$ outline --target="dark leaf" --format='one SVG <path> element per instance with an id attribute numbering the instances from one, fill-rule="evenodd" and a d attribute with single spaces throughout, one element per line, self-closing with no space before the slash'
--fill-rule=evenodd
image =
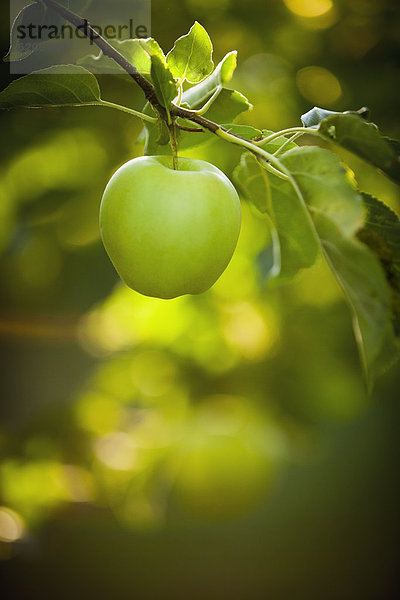
<path id="1" fill-rule="evenodd" d="M 379 259 L 386 275 L 386 278 L 391 290 L 392 296 L 393 322 L 395 330 L 397 336 L 400 336 L 400 218 L 394 211 L 382 202 L 375 198 L 369 195 L 364 193 L 363 198 L 367 213 L 366 219 L 362 229 L 358 232 L 357 237 L 373 251 Z"/>
<path id="2" fill-rule="evenodd" d="M 84 68 L 72 65 L 59 65 L 36 71 L 14 81 L 0 93 L 0 109 L 9 109 L 18 107 L 31 108 L 36 108 L 48 106 L 56 106 L 92 104 L 101 104 L 100 91 L 96 77 Z"/>
<path id="3" fill-rule="evenodd" d="M 24 7 L 17 15 L 12 26 L 10 36 L 10 47 L 8 52 L 4 59 L 6 61 L 18 61 L 28 57 L 36 51 L 38 46 L 42 43 L 48 42 L 53 40 L 51 32 L 54 27 L 58 29 L 66 23 L 65 19 L 52 9 L 39 2 L 34 2 Z M 58 0 L 59 4 L 63 5 L 74 12 L 81 13 L 89 3 L 88 0 Z M 41 30 L 40 36 L 36 35 L 35 40 L 27 40 L 27 31 L 30 26 L 33 26 L 35 32 L 39 31 L 40 26 Z M 25 38 L 21 38 L 22 33 L 25 33 Z"/>
<path id="4" fill-rule="evenodd" d="M 362 158 L 381 170 L 395 181 L 400 183 L 400 157 L 398 151 L 398 147 L 392 142 L 388 142 L 380 133 L 375 124 L 367 122 L 356 115 L 348 114 L 339 114 L 324 119 L 320 124 L 319 131 L 323 137 L 338 144 Z"/>

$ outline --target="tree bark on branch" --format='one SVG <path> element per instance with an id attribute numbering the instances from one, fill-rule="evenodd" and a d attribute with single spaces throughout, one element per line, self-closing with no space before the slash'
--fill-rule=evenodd
<path id="1" fill-rule="evenodd" d="M 59 14 L 69 22 L 83 31 L 88 38 L 102 51 L 104 55 L 114 60 L 126 73 L 132 77 L 142 90 L 146 99 L 160 116 L 164 118 L 166 113 L 165 108 L 158 102 L 154 87 L 136 68 L 133 64 L 129 61 L 90 25 L 88 21 L 54 0 L 41 0 L 41 2 Z M 171 117 L 179 117 L 191 121 L 208 130 L 214 133 L 219 129 L 223 129 L 219 125 L 199 115 L 194 111 L 176 106 L 172 104 L 170 110 Z"/>

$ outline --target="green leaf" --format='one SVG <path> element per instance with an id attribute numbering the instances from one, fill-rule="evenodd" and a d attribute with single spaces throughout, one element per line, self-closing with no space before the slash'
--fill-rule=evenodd
<path id="1" fill-rule="evenodd" d="M 279 264 L 276 240 L 270 241 L 258 260 L 262 265 L 267 278 L 273 276 L 279 282 L 293 276 L 299 268 L 313 264 L 319 244 L 333 273 L 341 286 L 352 311 L 355 335 L 367 380 L 370 385 L 374 378 L 393 361 L 397 348 L 393 324 L 398 328 L 400 239 L 399 232 L 399 220 L 394 213 L 370 197 L 365 198 L 368 219 L 364 224 L 365 210 L 361 196 L 354 188 L 351 179 L 336 156 L 323 149 L 311 147 L 292 149 L 281 156 L 280 161 L 292 177 L 298 189 L 288 182 L 266 171 L 252 154 L 245 153 L 235 173 L 235 180 L 248 198 L 263 213 L 268 215 L 272 222 L 272 231 L 276 231 L 279 240 L 280 260 Z M 312 219 L 313 227 L 304 215 L 305 210 Z M 271 224 L 266 224 L 271 238 Z"/>
<path id="2" fill-rule="evenodd" d="M 212 54 L 212 43 L 205 29 L 196 21 L 187 34 L 181 37 L 175 42 L 174 46 L 167 56 L 167 63 L 174 77 L 181 82 L 185 80 L 191 83 L 197 83 L 201 81 L 210 74 L 213 69 Z"/>
<path id="3" fill-rule="evenodd" d="M 237 116 L 242 113 L 247 111 L 253 107 L 248 101 L 247 98 L 237 91 L 223 88 L 221 92 L 216 99 L 205 115 L 207 119 L 219 123 L 228 123 L 234 121 Z"/>
<path id="4" fill-rule="evenodd" d="M 355 238 L 356 233 L 363 225 L 365 211 L 361 197 L 353 187 L 350 179 L 336 157 L 323 149 L 305 147 L 290 151 L 282 156 L 282 162 L 292 174 L 309 209 L 325 255 L 332 270 L 343 290 L 352 310 L 354 331 L 367 380 L 371 384 L 372 380 L 391 361 L 396 348 L 392 322 L 391 294 L 381 265 L 378 259 L 370 249 Z"/>
<path id="5" fill-rule="evenodd" d="M 199 109 L 208 101 L 218 88 L 225 85 L 231 78 L 236 66 L 236 59 L 237 53 L 234 51 L 227 54 L 217 66 L 211 75 L 197 85 L 190 88 L 183 93 L 181 105 L 194 110 Z M 221 91 L 205 114 L 208 119 L 218 123 L 228 123 L 233 121 L 240 114 L 252 108 L 252 106 L 244 95 L 237 91 L 223 87 Z"/>
<path id="6" fill-rule="evenodd" d="M 262 213 L 268 215 L 273 228 L 276 232 L 275 236 L 273 253 L 275 261 L 268 278 L 274 276 L 276 281 L 281 283 L 290 279 L 301 269 L 313 265 L 318 255 L 319 245 L 307 211 L 303 203 L 299 199 L 290 183 L 275 176 L 271 176 L 251 153 L 246 152 L 242 156 L 240 163 L 234 172 L 234 180 L 247 199 Z"/>
<path id="7" fill-rule="evenodd" d="M 35 2 L 24 7 L 17 15 L 11 28 L 10 37 L 10 45 L 8 53 L 3 59 L 5 62 L 18 61 L 31 55 L 34 51 L 33 47 L 29 49 L 17 36 L 19 27 L 26 28 L 31 23 L 44 23 L 45 9 L 43 5 Z"/>
<path id="8" fill-rule="evenodd" d="M 38 45 L 52 40 L 48 27 L 53 26 L 59 28 L 66 23 L 64 18 L 52 9 L 39 2 L 34 2 L 24 7 L 17 15 L 11 28 L 10 39 L 10 48 L 3 60 L 7 62 L 14 61 L 19 61 L 33 54 L 37 49 Z M 36 30 L 40 26 L 42 26 L 40 39 L 30 40 L 35 43 L 28 44 L 25 40 L 21 40 L 18 32 L 26 30 L 29 25 L 34 25 Z M 88 4 L 88 0 L 58 0 L 59 4 L 64 6 L 75 12 L 81 13 Z"/>
<path id="9" fill-rule="evenodd" d="M 363 193 L 363 199 L 367 214 L 363 227 L 357 234 L 358 239 L 368 246 L 379 259 L 385 273 L 388 284 L 391 290 L 393 318 L 393 324 L 396 335 L 400 337 L 400 218 L 394 211 L 382 202 L 370 195 Z"/>
<path id="10" fill-rule="evenodd" d="M 72 65 L 59 65 L 33 72 L 14 81 L 0 93 L 0 109 L 10 109 L 19 107 L 30 108 L 36 108 L 48 106 L 60 106 L 92 104 L 101 104 L 100 90 L 95 76 L 81 67 Z"/>
<path id="11" fill-rule="evenodd" d="M 219 76 L 220 84 L 224 86 L 230 81 L 236 68 L 237 64 L 237 51 L 233 50 L 226 54 L 224 58 L 220 62 L 217 66 L 214 72 L 216 72 L 216 76 Z M 213 77 L 212 73 L 209 78 Z"/>
<path id="12" fill-rule="evenodd" d="M 270 204 L 271 196 L 270 183 L 266 171 L 261 165 L 253 154 L 249 152 L 244 152 L 241 157 L 240 163 L 236 168 L 233 175 L 235 181 L 245 197 L 248 200 L 257 208 L 259 212 L 264 213 L 272 212 Z"/>
<path id="13" fill-rule="evenodd" d="M 261 134 L 260 130 L 247 126 L 240 126 L 230 123 L 241 113 L 248 110 L 251 106 L 247 99 L 240 93 L 223 88 L 206 115 L 210 119 L 221 123 L 229 123 L 225 127 L 247 139 L 251 139 Z M 191 100 L 200 106 L 211 96 L 220 82 L 227 82 L 232 74 L 236 64 L 236 51 L 226 55 L 216 68 L 212 75 L 201 83 L 191 88 L 182 95 L 184 99 L 185 94 L 204 86 L 199 96 L 193 95 Z M 178 132 L 178 144 L 180 149 L 188 149 L 209 142 L 213 136 L 209 131 L 202 133 Z M 158 148 L 158 131 L 155 126 L 145 124 L 145 154 L 153 154 L 164 153 L 168 151 L 167 147 Z M 186 122 L 178 121 L 183 125 L 190 125 Z"/>
<path id="14" fill-rule="evenodd" d="M 266 227 L 266 240 L 264 248 L 259 253 L 256 258 L 256 265 L 259 276 L 261 280 L 261 284 L 265 284 L 272 280 L 272 281 L 276 281 L 282 271 L 281 256 L 281 245 L 278 233 L 272 221 L 266 213 L 264 216 Z"/>
<path id="15" fill-rule="evenodd" d="M 324 138 L 334 142 L 365 160 L 381 170 L 392 179 L 396 182 L 400 183 L 400 156 L 394 145 L 386 140 L 380 133 L 375 124 L 367 122 L 355 115 L 349 114 L 340 114 L 331 116 L 321 121 L 319 128 L 319 132 Z"/>
<path id="16" fill-rule="evenodd" d="M 165 121 L 152 125 L 146 124 L 144 131 L 144 155 L 148 156 L 161 155 L 171 155 L 171 148 L 169 142 L 169 132 L 165 123 Z"/>
<path id="17" fill-rule="evenodd" d="M 338 157 L 327 150 L 316 147 L 303 147 L 288 151 L 279 159 L 290 171 L 300 188 L 306 203 L 316 224 L 320 215 L 327 216 L 338 226 L 345 236 L 350 237 L 357 231 L 362 224 L 364 217 L 364 210 L 361 196 L 355 188 L 352 179 Z"/>
<path id="18" fill-rule="evenodd" d="M 158 145 L 165 146 L 169 143 L 170 139 L 170 135 L 168 127 L 166 122 L 162 119 L 158 119 L 157 123 L 158 131 L 158 136 L 157 141 L 156 139 Z"/>
<path id="19" fill-rule="evenodd" d="M 137 140 L 138 143 L 144 144 L 144 155 L 150 155 L 171 154 L 171 151 L 169 143 L 170 139 L 170 133 L 167 124 L 164 119 L 159 118 L 156 123 L 145 122 L 143 129 Z M 143 110 L 144 113 L 153 117 L 157 116 L 151 105 L 147 103 Z"/>
<path id="20" fill-rule="evenodd" d="M 317 128 L 322 120 L 328 117 L 336 114 L 340 114 L 340 113 L 333 111 L 323 109 L 318 107 L 315 107 L 309 111 L 301 116 L 301 120 L 304 126 L 310 128 Z"/>
<path id="21" fill-rule="evenodd" d="M 400 145 L 397 140 L 393 140 L 382 135 L 375 124 L 366 121 L 369 111 L 364 107 L 357 111 L 349 111 L 341 113 L 326 110 L 316 107 L 301 117 L 303 124 L 307 127 L 318 130 L 322 137 L 343 147 L 381 170 L 396 182 L 400 184 Z"/>
<path id="22" fill-rule="evenodd" d="M 324 109 L 317 107 L 315 107 L 309 111 L 301 116 L 301 120 L 304 126 L 313 129 L 317 129 L 321 121 L 333 115 L 347 114 L 351 114 L 358 115 L 364 118 L 368 118 L 369 112 L 368 108 L 363 107 L 357 111 L 348 111 L 342 112 L 332 111 Z"/>
<path id="23" fill-rule="evenodd" d="M 318 231 L 327 261 L 333 273 L 341 286 L 351 308 L 353 319 L 353 326 L 356 340 L 367 381 L 370 389 L 375 377 L 380 374 L 392 363 L 397 352 L 396 342 L 393 329 L 390 290 L 385 278 L 384 272 L 378 259 L 369 248 L 357 240 L 346 238 L 335 224 L 327 216 L 318 220 Z"/>
<path id="24" fill-rule="evenodd" d="M 229 131 L 229 132 L 239 136 L 248 140 L 252 140 L 262 135 L 260 130 L 248 125 L 236 124 L 231 123 L 227 123 L 220 125 Z"/>
<path id="25" fill-rule="evenodd" d="M 400 140 L 395 139 L 385 136 L 383 136 L 383 138 L 393 149 L 399 156 L 400 154 Z"/>
<path id="26" fill-rule="evenodd" d="M 157 42 L 152 38 L 140 39 L 119 40 L 109 40 L 109 43 L 123 55 L 127 60 L 133 64 L 142 75 L 146 76 L 150 76 L 151 66 L 151 55 L 157 55 L 161 60 L 165 60 L 163 52 Z M 97 55 L 88 55 L 77 61 L 79 65 L 81 65 L 96 72 L 118 74 L 126 74 L 124 70 L 112 59 L 106 56 L 101 52 Z"/>
<path id="27" fill-rule="evenodd" d="M 169 105 L 176 95 L 177 91 L 176 85 L 172 74 L 164 61 L 157 55 L 151 55 L 151 75 L 157 98 L 161 105 L 168 109 Z"/>
<path id="28" fill-rule="evenodd" d="M 237 51 L 232 51 L 225 56 L 210 75 L 200 83 L 191 87 L 182 94 L 182 103 L 193 109 L 198 109 L 205 103 L 220 86 L 225 86 L 230 80 L 236 67 L 237 61 Z"/>

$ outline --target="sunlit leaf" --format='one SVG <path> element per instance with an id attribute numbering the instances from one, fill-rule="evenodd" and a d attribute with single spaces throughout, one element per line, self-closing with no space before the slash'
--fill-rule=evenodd
<path id="1" fill-rule="evenodd" d="M 168 107 L 176 94 L 176 85 L 171 72 L 163 60 L 157 55 L 151 55 L 151 75 L 157 98 L 161 105 L 165 107 Z"/>
<path id="2" fill-rule="evenodd" d="M 211 74 L 201 82 L 185 91 L 182 96 L 182 103 L 187 105 L 191 108 L 198 109 L 209 99 L 219 86 L 225 86 L 230 80 L 236 67 L 237 59 L 237 51 L 232 51 L 227 54 L 220 62 Z"/>
<path id="3" fill-rule="evenodd" d="M 351 179 L 348 175 L 346 170 L 337 157 L 329 151 L 316 147 L 304 147 L 288 151 L 280 159 L 295 178 L 316 224 L 320 215 L 327 216 L 340 228 L 344 235 L 349 236 L 353 235 L 362 224 L 364 216 L 364 210 L 361 196 L 353 186 Z"/>
<path id="4" fill-rule="evenodd" d="M 268 215 L 276 232 L 277 237 L 274 241 L 274 261 L 279 257 L 279 265 L 275 261 L 273 273 L 281 282 L 290 279 L 302 268 L 311 266 L 316 260 L 319 250 L 318 243 L 308 214 L 304 206 L 296 195 L 290 183 L 268 173 L 251 153 L 244 153 L 234 175 L 235 181 L 245 196 L 260 212 Z M 276 247 L 279 242 L 279 253 Z"/>
<path id="5" fill-rule="evenodd" d="M 252 108 L 252 106 L 244 95 L 237 91 L 223 88 L 221 92 L 216 99 L 205 115 L 206 118 L 217 123 L 228 123 L 234 121 L 238 115 Z"/>
<path id="6" fill-rule="evenodd" d="M 18 107 L 35 108 L 49 106 L 57 106 L 90 104 L 101 104 L 100 90 L 95 76 L 88 71 L 81 67 L 72 65 L 59 65 L 36 71 L 14 81 L 0 93 L 0 109 L 9 109 Z"/>
<path id="7" fill-rule="evenodd" d="M 231 78 L 236 66 L 236 59 L 237 53 L 234 51 L 227 54 L 217 66 L 211 75 L 200 83 L 185 91 L 182 97 L 182 104 L 187 107 L 194 109 L 200 109 L 204 104 L 221 85 L 225 85 Z M 220 124 L 222 120 L 232 121 L 242 112 L 247 110 L 252 107 L 247 100 L 241 93 L 223 88 L 214 101 L 212 105 L 205 114 L 206 118 L 216 121 Z M 197 134 L 180 134 L 180 139 L 179 144 L 182 149 L 200 145 L 210 140 L 212 136 L 208 131 L 201 135 Z M 251 139 L 262 133 L 258 130 L 245 126 L 239 126 L 230 124 L 223 126 L 247 139 Z M 247 127 L 246 131 L 250 134 L 250 132 L 258 132 L 247 136 L 244 135 L 245 129 L 237 130 L 241 127 Z"/>
<path id="8" fill-rule="evenodd" d="M 385 278 L 385 274 L 377 257 L 367 247 L 356 240 L 354 236 L 362 225 L 364 209 L 361 197 L 353 187 L 346 173 L 335 156 L 325 150 L 311 147 L 288 151 L 281 159 L 294 178 L 309 209 L 325 255 L 332 270 L 343 290 L 352 310 L 354 331 L 367 380 L 371 383 L 373 379 L 392 360 L 395 344 L 392 322 L 392 314 L 390 290 Z"/>
<path id="9" fill-rule="evenodd" d="M 109 43 L 123 55 L 143 76 L 150 76 L 151 66 L 151 56 L 156 54 L 159 58 L 164 59 L 164 55 L 162 50 L 156 41 L 152 38 L 140 39 L 119 40 L 109 40 Z M 96 72 L 121 74 L 125 72 L 114 60 L 106 56 L 101 52 L 97 55 L 90 54 L 76 62 L 81 65 Z"/>
<path id="10" fill-rule="evenodd" d="M 213 68 L 212 55 L 212 43 L 205 29 L 196 21 L 187 34 L 177 39 L 174 46 L 167 56 L 167 63 L 174 77 L 181 81 L 186 80 L 191 83 L 196 83 L 201 81 L 210 74 Z"/>
<path id="11" fill-rule="evenodd" d="M 260 136 L 261 132 L 260 130 L 248 125 L 237 124 L 231 123 L 226 124 L 221 125 L 230 132 L 243 138 L 250 140 L 254 139 Z"/>
<path id="12" fill-rule="evenodd" d="M 182 105 L 189 107 L 188 99 L 193 103 L 190 107 L 195 108 L 203 105 L 203 101 L 207 100 L 221 83 L 225 83 L 230 79 L 236 65 L 236 52 L 231 52 L 224 57 L 210 77 L 184 93 Z M 223 88 L 205 115 L 210 120 L 220 123 L 230 123 L 226 126 L 231 130 L 239 126 L 230 124 L 239 114 L 253 108 L 247 99 L 239 92 Z M 157 127 L 146 124 L 140 140 L 145 142 L 145 154 L 170 153 L 166 145 L 160 149 L 158 139 L 159 134 Z M 179 131 L 178 135 L 179 149 L 186 149 L 206 143 L 213 137 L 209 132 L 199 133 Z M 249 135 L 248 140 L 262 133 L 254 128 L 247 127 L 247 132 L 254 132 L 254 135 Z M 234 130 L 237 134 L 242 135 L 244 131 Z M 186 126 L 191 126 L 188 122 L 180 123 Z"/>
<path id="13" fill-rule="evenodd" d="M 244 154 L 234 177 L 247 196 L 260 211 L 269 215 L 278 234 L 281 256 L 281 266 L 278 279 L 293 275 L 302 265 L 305 249 L 310 250 L 309 263 L 316 257 L 317 244 L 307 221 L 306 235 L 299 228 L 302 221 L 299 217 L 306 206 L 312 219 L 321 247 L 332 270 L 343 290 L 352 310 L 355 335 L 366 375 L 369 382 L 392 360 L 396 347 L 392 322 L 393 318 L 392 298 L 385 274 L 378 258 L 370 249 L 354 237 L 364 222 L 364 209 L 361 196 L 353 186 L 351 180 L 337 157 L 322 148 L 307 147 L 291 150 L 283 155 L 280 160 L 297 185 L 298 190 L 290 183 L 266 171 L 250 153 Z M 379 222 L 374 205 L 373 230 L 382 225 L 382 219 L 386 226 L 390 223 L 390 252 L 398 252 L 397 231 L 398 223 L 393 217 L 383 216 L 381 210 Z M 271 261 L 271 249 L 267 248 L 267 260 Z M 396 273 L 399 264 L 395 262 Z M 276 262 L 271 268 L 276 268 Z"/>

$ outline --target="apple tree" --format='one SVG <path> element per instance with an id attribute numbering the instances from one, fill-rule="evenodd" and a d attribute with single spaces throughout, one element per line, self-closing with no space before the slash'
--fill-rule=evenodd
<path id="1" fill-rule="evenodd" d="M 299 139 L 306 134 L 329 145 L 344 148 L 369 163 L 396 183 L 400 182 L 399 142 L 383 135 L 375 124 L 369 121 L 367 108 L 339 113 L 315 107 L 299 118 L 299 125 L 276 132 L 235 123 L 236 118 L 252 106 L 240 92 L 230 88 L 229 83 L 236 66 L 236 51 L 229 52 L 215 67 L 212 56 L 212 43 L 205 29 L 197 22 L 174 45 L 166 55 L 153 38 L 107 42 L 83 18 L 66 7 L 66 2 L 42 0 L 24 8 L 14 23 L 8 60 L 20 60 L 15 40 L 17 27 L 31 11 L 53 14 L 84 30 L 86 35 L 100 50 L 100 54 L 82 57 L 77 65 L 57 65 L 33 72 L 14 81 L 0 93 L 0 109 L 47 108 L 65 106 L 87 106 L 122 111 L 142 120 L 144 129 L 140 139 L 145 157 L 132 160 L 114 175 L 105 192 L 101 212 L 101 228 L 104 244 L 118 272 L 129 285 L 143 294 L 168 298 L 187 293 L 200 293 L 212 285 L 227 265 L 235 248 L 240 226 L 240 207 L 236 190 L 263 216 L 268 241 L 257 259 L 264 286 L 275 286 L 291 280 L 299 271 L 311 267 L 322 254 L 343 291 L 352 314 L 354 332 L 365 374 L 369 383 L 396 359 L 400 329 L 400 224 L 398 215 L 380 200 L 359 189 L 351 171 L 333 152 L 318 145 L 298 145 Z M 179 157 L 180 150 L 199 147 L 213 136 L 238 147 L 241 152 L 232 183 L 213 165 Z M 111 74 L 127 73 L 144 94 L 145 104 L 141 112 L 103 99 L 95 72 L 100 66 Z"/>

